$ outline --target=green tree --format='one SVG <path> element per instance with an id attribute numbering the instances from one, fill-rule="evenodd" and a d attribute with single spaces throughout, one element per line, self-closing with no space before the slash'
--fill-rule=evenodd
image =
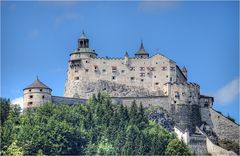
<path id="1" fill-rule="evenodd" d="M 190 151 L 188 147 L 184 142 L 177 139 L 173 139 L 167 146 L 165 154 L 168 155 L 191 155 Z"/>
<path id="2" fill-rule="evenodd" d="M 141 134 L 141 133 L 137 126 L 135 125 L 130 125 L 127 127 L 126 136 L 126 141 L 123 149 L 125 153 L 123 154 L 128 155 L 134 155 L 138 154 L 138 150 L 140 142 Z"/>
<path id="3" fill-rule="evenodd" d="M 23 156 L 23 152 L 22 148 L 17 145 L 16 142 L 17 141 L 13 141 L 11 145 L 7 148 L 6 155 L 19 156 Z"/>
<path id="4" fill-rule="evenodd" d="M 8 99 L 0 98 L 0 104 L 1 112 L 1 116 L 0 121 L 2 127 L 3 124 L 7 119 L 10 109 L 10 100 Z"/>
<path id="5" fill-rule="evenodd" d="M 107 139 L 102 139 L 98 145 L 97 148 L 97 155 L 114 155 L 116 153 L 114 147 L 113 148 L 112 144 L 109 143 Z"/>

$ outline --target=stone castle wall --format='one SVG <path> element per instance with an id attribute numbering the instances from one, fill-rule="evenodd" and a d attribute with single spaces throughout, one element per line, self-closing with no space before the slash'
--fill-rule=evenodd
<path id="1" fill-rule="evenodd" d="M 211 118 L 213 125 L 213 129 L 214 131 L 217 135 L 219 139 L 223 139 L 233 141 L 237 143 L 239 143 L 240 134 L 239 133 L 240 129 L 239 125 L 231 121 L 221 114 L 217 112 L 213 109 L 211 108 L 210 110 Z"/>
<path id="2" fill-rule="evenodd" d="M 155 106 L 159 106 L 166 110 L 169 110 L 170 109 L 168 101 L 168 97 L 166 96 L 154 96 L 152 97 L 112 97 L 111 99 L 113 103 L 119 104 L 123 104 L 129 106 L 131 106 L 132 103 L 135 99 L 136 104 L 139 105 L 140 105 L 141 102 L 144 107 Z"/>
<path id="3" fill-rule="evenodd" d="M 67 104 L 71 105 L 76 104 L 82 104 L 86 102 L 86 99 L 72 98 L 63 97 L 57 96 L 52 96 L 52 103 L 57 104 Z"/>
<path id="4" fill-rule="evenodd" d="M 127 62 L 124 58 L 115 59 L 107 58 L 91 58 L 93 57 L 85 58 L 81 58 L 81 54 L 76 54 L 76 56 L 72 55 L 70 60 L 67 74 L 68 76 L 66 81 L 65 88 L 64 96 L 68 97 L 72 97 L 77 96 L 81 98 L 87 98 L 91 95 L 88 90 L 85 89 L 87 84 L 95 83 L 100 80 L 105 81 L 116 83 L 132 87 L 138 87 L 146 89 L 150 92 L 162 92 L 163 88 L 163 84 L 167 82 L 185 82 L 186 80 L 181 74 L 175 63 L 169 59 L 159 54 L 149 58 L 144 59 L 142 58 L 129 58 Z M 111 91 L 107 92 L 111 95 Z M 119 96 L 124 96 L 123 94 Z"/>

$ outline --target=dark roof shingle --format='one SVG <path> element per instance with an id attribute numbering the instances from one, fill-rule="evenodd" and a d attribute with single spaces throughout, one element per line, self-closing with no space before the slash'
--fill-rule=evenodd
<path id="1" fill-rule="evenodd" d="M 51 91 L 51 88 L 50 88 L 43 83 L 37 78 L 34 82 L 25 88 L 24 91 L 26 89 L 37 88 L 50 89 Z"/>

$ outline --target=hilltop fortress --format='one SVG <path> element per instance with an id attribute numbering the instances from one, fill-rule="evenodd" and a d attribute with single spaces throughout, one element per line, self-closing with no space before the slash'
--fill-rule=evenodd
<path id="1" fill-rule="evenodd" d="M 57 104 L 65 103 L 66 104 L 74 104 L 83 103 L 91 96 L 101 91 L 109 94 L 113 102 L 119 104 L 130 105 L 134 99 L 138 105 L 141 103 L 146 107 L 151 106 L 159 106 L 166 110 L 174 120 L 176 126 L 175 131 L 180 139 L 183 139 L 190 147 L 192 151 L 198 154 L 205 154 L 208 152 L 214 154 L 235 154 L 216 145 L 217 141 L 224 139 L 239 143 L 239 126 L 228 119 L 213 109 L 212 106 L 214 101 L 213 97 L 202 95 L 200 93 L 200 86 L 195 83 L 191 83 L 187 81 L 187 70 L 185 67 L 181 68 L 172 60 L 161 54 L 157 54 L 152 56 L 146 51 L 142 41 L 139 50 L 135 53 L 134 57 L 130 57 L 127 53 L 121 58 L 98 57 L 97 52 L 89 47 L 89 40 L 83 32 L 81 36 L 78 40 L 78 46 L 76 50 L 70 54 L 70 58 L 68 62 L 67 78 L 65 84 L 64 97 L 54 96 L 51 95 L 51 89 L 44 84 L 38 79 L 24 89 L 24 108 L 36 107 L 47 102 L 51 102 Z"/>

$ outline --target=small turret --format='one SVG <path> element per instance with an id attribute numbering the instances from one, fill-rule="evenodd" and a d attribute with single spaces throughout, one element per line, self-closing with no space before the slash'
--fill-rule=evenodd
<path id="1" fill-rule="evenodd" d="M 82 58 L 86 59 L 87 58 L 95 58 L 97 57 L 97 53 L 93 49 L 89 48 L 89 40 L 83 31 L 79 39 L 78 40 L 78 47 L 74 52 L 70 54 L 70 60 L 78 60 Z"/>
<path id="2" fill-rule="evenodd" d="M 78 40 L 78 49 L 83 48 L 89 48 L 89 40 L 86 36 L 83 30 L 82 34 Z"/>
<path id="3" fill-rule="evenodd" d="M 149 57 L 149 53 L 144 49 L 143 41 L 141 41 L 141 44 L 139 49 L 137 53 L 135 53 L 135 57 L 138 58 L 148 58 Z"/>
<path id="4" fill-rule="evenodd" d="M 24 101 L 23 105 L 24 109 L 33 107 L 37 107 L 41 105 L 42 104 L 46 103 L 51 102 L 51 88 L 48 87 L 37 78 L 32 84 L 23 89 L 24 96 L 23 97 L 23 101 Z"/>
<path id="5" fill-rule="evenodd" d="M 124 63 L 125 65 L 129 65 L 129 56 L 127 51 L 124 56 Z"/>
<path id="6" fill-rule="evenodd" d="M 184 66 L 181 71 L 182 71 L 183 74 L 186 78 L 187 80 L 187 70 L 185 66 Z"/>

